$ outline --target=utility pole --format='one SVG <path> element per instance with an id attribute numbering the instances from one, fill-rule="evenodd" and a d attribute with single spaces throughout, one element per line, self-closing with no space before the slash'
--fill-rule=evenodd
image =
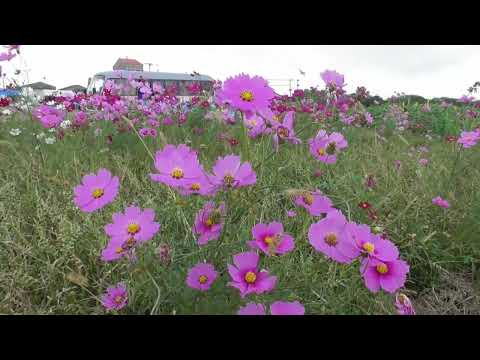
<path id="1" fill-rule="evenodd" d="M 151 65 L 155 65 L 152 63 L 144 63 L 149 66 L 149 71 L 150 73 Z"/>

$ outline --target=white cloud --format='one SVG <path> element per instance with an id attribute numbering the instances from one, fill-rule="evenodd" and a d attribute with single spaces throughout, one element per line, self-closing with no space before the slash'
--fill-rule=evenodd
<path id="1" fill-rule="evenodd" d="M 345 75 L 348 91 L 354 91 L 357 86 L 366 86 L 371 93 L 387 97 L 398 91 L 430 97 L 446 96 L 459 97 L 476 81 L 480 80 L 480 72 L 477 67 L 480 62 L 480 46 L 399 46 L 395 45 L 381 46 L 342 45 L 302 46 L 298 45 L 266 46 L 253 45 L 249 46 L 226 45 L 212 46 L 186 46 L 182 45 L 148 46 L 130 45 L 126 46 L 106 45 L 80 46 L 76 45 L 60 46 L 25 45 L 22 49 L 22 56 L 29 70 L 29 82 L 43 81 L 60 88 L 75 84 L 86 85 L 88 78 L 97 72 L 111 69 L 118 57 L 134 58 L 144 63 L 153 63 L 152 70 L 187 73 L 194 71 L 222 80 L 229 76 L 242 72 L 254 75 L 260 75 L 268 79 L 294 79 L 294 89 L 298 78 L 302 87 L 323 85 L 318 74 L 326 69 L 334 69 Z M 7 73 L 13 72 L 14 68 L 19 66 L 20 59 L 15 59 L 8 63 L 1 63 Z M 306 72 L 305 78 L 298 72 L 299 68 Z M 278 88 L 287 91 L 288 87 Z"/>

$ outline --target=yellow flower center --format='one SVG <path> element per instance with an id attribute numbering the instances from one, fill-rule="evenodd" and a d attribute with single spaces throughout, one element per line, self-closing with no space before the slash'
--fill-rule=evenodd
<path id="1" fill-rule="evenodd" d="M 177 167 L 176 167 L 172 170 L 171 175 L 172 177 L 176 179 L 180 179 L 183 178 L 184 175 L 183 170 Z"/>
<path id="2" fill-rule="evenodd" d="M 132 248 L 135 244 L 135 239 L 132 237 L 131 237 L 126 241 L 126 245 L 128 248 Z"/>
<path id="3" fill-rule="evenodd" d="M 400 304 L 404 305 L 407 299 L 406 295 L 402 294 L 400 294 L 398 295 L 398 299 L 400 303 Z"/>
<path id="4" fill-rule="evenodd" d="M 214 221 L 211 217 L 210 218 L 209 217 L 205 223 L 205 225 L 210 227 L 210 226 L 214 225 L 215 222 Z"/>
<path id="5" fill-rule="evenodd" d="M 254 127 L 255 126 L 257 125 L 257 121 L 254 119 L 252 120 L 251 121 L 250 119 L 249 124 Z"/>
<path id="6" fill-rule="evenodd" d="M 283 138 L 288 137 L 289 133 L 288 129 L 283 127 L 282 127 L 280 128 L 279 128 L 277 132 L 279 136 Z"/>
<path id="7" fill-rule="evenodd" d="M 191 190 L 195 191 L 199 191 L 200 189 L 200 184 L 198 183 L 193 183 L 191 186 Z"/>
<path id="8" fill-rule="evenodd" d="M 267 236 L 264 238 L 264 242 L 268 245 L 270 245 L 274 243 L 275 238 L 271 236 Z"/>
<path id="9" fill-rule="evenodd" d="M 257 276 L 254 272 L 250 271 L 245 274 L 245 281 L 250 284 L 253 284 L 256 280 Z"/>
<path id="10" fill-rule="evenodd" d="M 326 149 L 327 154 L 332 155 L 335 153 L 336 149 L 336 143 L 332 142 L 333 143 L 329 143 Z"/>
<path id="11" fill-rule="evenodd" d="M 92 196 L 96 199 L 97 199 L 103 196 L 104 194 L 104 190 L 100 188 L 96 188 L 92 193 Z"/>
<path id="12" fill-rule="evenodd" d="M 240 95 L 240 97 L 243 101 L 250 102 L 254 100 L 254 96 L 252 92 L 248 90 L 244 90 Z"/>
<path id="13" fill-rule="evenodd" d="M 373 253 L 375 249 L 375 245 L 374 244 L 370 242 L 365 242 L 367 243 L 364 243 L 362 247 L 363 247 L 363 249 L 369 253 Z"/>
<path id="14" fill-rule="evenodd" d="M 273 115 L 272 119 L 277 122 L 280 122 L 280 116 L 278 115 Z"/>
<path id="15" fill-rule="evenodd" d="M 118 295 L 118 296 L 115 297 L 114 300 L 116 304 L 118 304 L 122 303 L 123 299 L 123 297 Z"/>
<path id="16" fill-rule="evenodd" d="M 319 148 L 317 151 L 318 155 L 323 156 L 325 155 L 325 150 L 323 148 Z"/>
<path id="17" fill-rule="evenodd" d="M 303 195 L 303 200 L 308 206 L 309 204 L 309 206 L 313 204 L 314 199 L 312 194 L 308 193 L 307 193 Z"/>
<path id="18" fill-rule="evenodd" d="M 139 224 L 135 223 L 131 223 L 133 224 L 129 224 L 127 230 L 129 234 L 135 234 L 139 232 L 140 231 L 140 227 Z"/>
<path id="19" fill-rule="evenodd" d="M 225 185 L 230 187 L 233 186 L 234 181 L 234 177 L 230 174 L 228 174 L 224 176 L 224 183 Z"/>
<path id="20" fill-rule="evenodd" d="M 388 272 L 388 266 L 386 264 L 382 263 L 376 266 L 376 268 L 377 272 L 381 274 L 384 274 Z"/>
<path id="21" fill-rule="evenodd" d="M 200 284 L 204 284 L 206 283 L 208 279 L 207 276 L 203 275 L 201 275 L 198 280 Z"/>
<path id="22" fill-rule="evenodd" d="M 324 239 L 326 244 L 330 246 L 334 246 L 338 243 L 337 236 L 335 233 L 327 233 Z"/>
<path id="23" fill-rule="evenodd" d="M 119 254 L 123 253 L 124 251 L 125 250 L 121 247 L 117 247 L 115 250 L 116 253 Z"/>

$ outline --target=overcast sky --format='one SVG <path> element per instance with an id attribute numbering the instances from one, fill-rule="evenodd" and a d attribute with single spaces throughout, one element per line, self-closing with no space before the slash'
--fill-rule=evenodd
<path id="1" fill-rule="evenodd" d="M 365 86 L 374 95 L 385 97 L 391 96 L 395 91 L 419 95 L 429 98 L 444 96 L 457 98 L 466 93 L 468 87 L 480 79 L 480 46 L 414 46 L 382 45 L 374 46 L 350 45 L 314 45 L 256 46 L 222 45 L 215 46 L 157 45 L 153 46 L 137 45 L 120 46 L 116 45 L 80 45 L 59 46 L 25 45 L 22 49 L 21 59 L 14 59 L 9 63 L 1 62 L 5 72 L 10 73 L 17 68 L 29 69 L 29 82 L 43 81 L 60 88 L 76 84 L 86 86 L 89 77 L 97 72 L 111 70 L 118 57 L 134 58 L 143 63 L 153 63 L 152 71 L 188 73 L 195 71 L 222 80 L 229 76 L 243 72 L 252 75 L 260 75 L 267 79 L 295 79 L 294 89 L 298 78 L 301 89 L 319 85 L 323 86 L 319 74 L 326 69 L 335 70 L 345 75 L 347 91 L 352 92 L 359 86 Z M 284 93 L 288 93 L 288 86 L 282 87 L 279 81 L 272 83 L 276 90 Z M 300 74 L 299 69 L 305 72 L 305 76 Z M 148 65 L 144 65 L 144 70 L 148 70 Z"/>

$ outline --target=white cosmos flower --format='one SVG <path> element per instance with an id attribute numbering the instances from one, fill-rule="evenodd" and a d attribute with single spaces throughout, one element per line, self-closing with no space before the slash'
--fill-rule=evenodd
<path id="1" fill-rule="evenodd" d="M 47 137 L 49 138 L 45 138 L 45 143 L 47 144 L 51 144 L 55 143 L 56 140 L 55 137 Z"/>
<path id="2" fill-rule="evenodd" d="M 17 136 L 21 134 L 22 131 L 18 128 L 14 128 L 16 129 L 11 129 L 9 133 L 13 136 Z"/>

